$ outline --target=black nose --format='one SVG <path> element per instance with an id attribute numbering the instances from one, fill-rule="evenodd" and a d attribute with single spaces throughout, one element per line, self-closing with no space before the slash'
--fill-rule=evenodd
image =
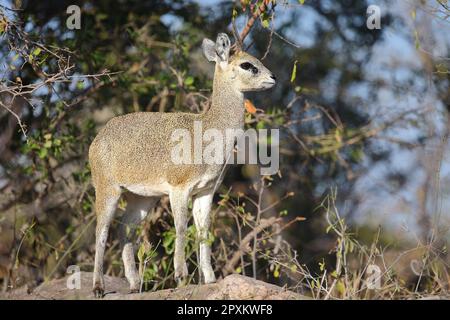
<path id="1" fill-rule="evenodd" d="M 271 77 L 273 80 L 276 80 L 276 76 L 272 74 Z"/>

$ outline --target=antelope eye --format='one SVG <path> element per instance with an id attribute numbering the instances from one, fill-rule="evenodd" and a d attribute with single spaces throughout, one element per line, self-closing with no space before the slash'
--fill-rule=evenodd
<path id="1" fill-rule="evenodd" d="M 247 62 L 245 62 L 241 64 L 240 67 L 245 70 L 249 70 L 250 68 L 254 67 L 251 63 Z"/>
<path id="2" fill-rule="evenodd" d="M 255 67 L 255 66 L 248 62 L 243 62 L 245 63 L 240 64 L 240 67 L 244 70 L 252 70 L 250 71 L 254 74 L 257 74 L 258 72 L 258 68 Z"/>

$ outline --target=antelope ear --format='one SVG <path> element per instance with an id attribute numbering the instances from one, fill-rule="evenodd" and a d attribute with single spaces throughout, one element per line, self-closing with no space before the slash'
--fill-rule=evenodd
<path id="1" fill-rule="evenodd" d="M 217 57 L 218 59 L 216 52 L 215 43 L 211 40 L 206 38 L 204 39 L 203 40 L 202 45 L 203 53 L 207 60 L 211 62 L 213 62 L 217 61 Z"/>
<path id="2" fill-rule="evenodd" d="M 223 33 L 219 33 L 216 40 L 215 49 L 216 53 L 220 60 L 220 62 L 224 62 L 228 63 L 229 55 L 231 44 L 230 40 L 227 34 Z"/>

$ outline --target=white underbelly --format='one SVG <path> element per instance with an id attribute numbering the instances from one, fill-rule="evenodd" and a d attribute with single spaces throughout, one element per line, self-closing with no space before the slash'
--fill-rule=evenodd
<path id="1" fill-rule="evenodd" d="M 169 194 L 170 190 L 170 186 L 168 184 L 164 183 L 165 184 L 151 185 L 142 184 L 126 185 L 122 186 L 129 191 L 136 194 L 146 197 L 160 197 Z"/>
<path id="2" fill-rule="evenodd" d="M 166 182 L 156 184 L 142 184 L 122 185 L 122 187 L 133 193 L 146 197 L 159 197 L 170 194 L 171 191 L 174 187 L 178 189 L 178 186 L 173 186 Z M 204 191 L 212 190 L 216 186 L 217 182 L 218 175 L 214 172 L 211 173 L 207 172 L 197 179 L 185 187 L 190 189 L 190 195 L 192 195 Z"/>

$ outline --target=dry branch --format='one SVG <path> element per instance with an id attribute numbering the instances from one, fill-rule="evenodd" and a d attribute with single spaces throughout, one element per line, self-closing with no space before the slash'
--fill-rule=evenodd
<path id="1" fill-rule="evenodd" d="M 237 50 L 243 49 L 243 44 L 244 40 L 247 36 L 252 28 L 257 19 L 267 10 L 267 7 L 270 1 L 271 0 L 264 0 L 257 9 L 253 12 L 251 16 L 247 22 L 244 28 L 238 36 L 238 32 L 237 32 L 234 20 L 232 22 L 233 32 L 236 38 L 236 42 L 232 45 L 232 50 L 236 51 Z"/>
<path id="2" fill-rule="evenodd" d="M 247 248 L 248 245 L 254 237 L 265 229 L 276 223 L 282 222 L 282 218 L 278 217 L 272 217 L 267 219 L 262 219 L 258 225 L 243 238 L 237 251 L 233 254 L 232 258 L 228 261 L 224 268 L 223 275 L 225 276 L 231 273 L 233 273 L 236 266 L 239 261 L 241 256 L 243 252 L 249 251 Z"/>
<path id="3" fill-rule="evenodd" d="M 259 17 L 262 14 L 267 10 L 267 6 L 270 1 L 268 0 L 264 0 L 259 7 L 255 10 L 244 28 L 240 34 L 241 42 L 243 42 L 245 38 L 248 34 L 253 26 L 255 22 Z"/>

